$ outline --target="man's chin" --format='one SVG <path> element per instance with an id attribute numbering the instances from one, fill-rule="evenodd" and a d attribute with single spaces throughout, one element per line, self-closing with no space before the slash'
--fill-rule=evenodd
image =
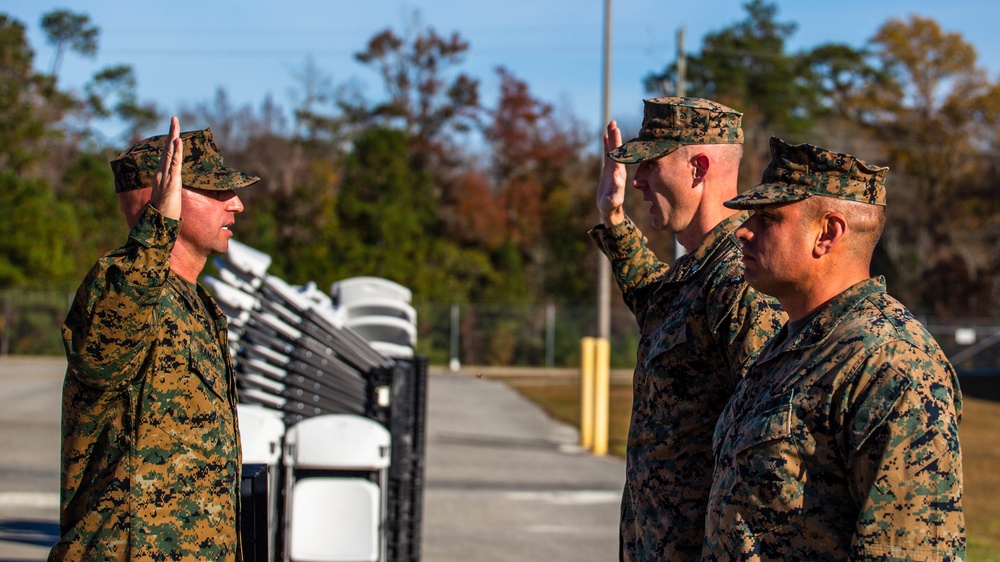
<path id="1" fill-rule="evenodd" d="M 744 270 L 744 278 L 749 286 L 758 292 L 770 296 L 777 298 L 776 292 L 777 286 L 773 283 L 769 283 L 767 279 L 761 278 L 761 276 L 753 274 L 753 272 Z"/>

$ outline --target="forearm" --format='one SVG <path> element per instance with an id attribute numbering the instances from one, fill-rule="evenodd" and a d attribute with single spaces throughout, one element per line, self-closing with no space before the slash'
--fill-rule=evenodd
<path id="1" fill-rule="evenodd" d="M 609 228 L 602 224 L 595 227 L 589 233 L 601 251 L 609 259 L 615 279 L 625 298 L 627 304 L 632 308 L 631 300 L 644 289 L 661 278 L 668 272 L 669 266 L 660 260 L 648 247 L 646 239 L 639 229 L 627 216 L 621 223 Z"/>
<path id="2" fill-rule="evenodd" d="M 154 209 L 147 209 L 136 223 L 125 246 L 104 256 L 87 277 L 78 293 L 64 326 L 64 338 L 71 370 L 81 379 L 99 385 L 114 385 L 142 361 L 149 343 L 155 336 L 155 320 L 162 290 L 168 276 L 170 252 L 179 230 L 179 222 L 166 218 Z"/>

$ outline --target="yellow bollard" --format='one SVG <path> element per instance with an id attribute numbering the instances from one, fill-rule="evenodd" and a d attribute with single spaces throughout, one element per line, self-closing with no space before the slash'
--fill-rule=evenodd
<path id="1" fill-rule="evenodd" d="M 594 405 L 594 432 L 593 455 L 598 456 L 604 456 L 608 453 L 609 425 L 610 345 L 607 338 L 597 338 L 595 348 Z"/>
<path id="2" fill-rule="evenodd" d="M 594 400 L 595 338 L 592 337 L 583 337 L 581 341 L 581 402 L 580 425 L 580 443 L 582 447 L 589 449 L 593 446 Z"/>

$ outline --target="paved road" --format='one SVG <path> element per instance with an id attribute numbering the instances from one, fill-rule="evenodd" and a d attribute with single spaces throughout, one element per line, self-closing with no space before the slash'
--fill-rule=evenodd
<path id="1" fill-rule="evenodd" d="M 577 431 L 554 421 L 503 383 L 474 377 L 432 374 L 429 381 L 428 440 L 425 498 L 423 560 L 430 562 L 471 561 L 603 561 L 617 560 L 617 524 L 625 463 L 615 458 L 596 458 L 579 450 Z"/>
<path id="2" fill-rule="evenodd" d="M 502 383 L 470 376 L 432 372 L 429 383 L 427 460 L 423 523 L 422 560 L 426 562 L 477 561 L 564 562 L 606 561 L 616 559 L 618 507 L 624 472 L 623 461 L 611 458 L 595 458 L 578 449 L 576 430 L 555 422 Z M 64 361 L 47 359 L 0 358 L 0 562 L 41 561 L 57 535 L 58 489 L 59 404 Z"/>
<path id="3" fill-rule="evenodd" d="M 50 546 L 58 537 L 59 435 L 61 387 L 65 363 L 61 360 L 0 358 L 0 560 L 7 562 L 44 560 Z"/>

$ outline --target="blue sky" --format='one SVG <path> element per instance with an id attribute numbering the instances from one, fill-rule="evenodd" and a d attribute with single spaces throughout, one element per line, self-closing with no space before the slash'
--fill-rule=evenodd
<path id="1" fill-rule="evenodd" d="M 481 81 L 481 95 L 488 105 L 495 101 L 498 83 L 494 69 L 501 65 L 526 82 L 536 97 L 569 111 L 598 133 L 601 127 L 603 0 L 507 0 L 502 2 L 369 0 L 365 2 L 302 0 L 267 2 L 260 0 L 153 3 L 92 0 L 68 6 L 74 11 L 87 13 L 101 30 L 99 55 L 94 61 L 67 54 L 60 73 L 60 86 L 79 88 L 97 69 L 114 64 L 131 64 L 138 75 L 140 98 L 155 101 L 166 113 L 212 99 L 218 87 L 226 90 L 234 104 L 259 106 L 267 94 L 287 110 L 302 93 L 297 77 L 310 59 L 335 84 L 355 82 L 370 100 L 383 97 L 377 75 L 352 59 L 372 35 L 388 27 L 402 33 L 415 10 L 423 23 L 443 35 L 457 32 L 472 45 L 460 69 Z M 641 119 L 642 77 L 660 69 L 675 58 L 677 29 L 684 28 L 686 50 L 698 50 L 704 36 L 745 18 L 744 0 L 614 0 L 612 7 L 611 115 L 627 126 L 637 127 Z M 994 80 L 1000 79 L 1000 34 L 996 31 L 1000 9 L 989 0 L 839 0 L 833 3 L 810 0 L 778 0 L 778 22 L 794 22 L 799 27 L 788 43 L 793 51 L 833 41 L 861 47 L 887 19 L 915 14 L 935 19 L 947 31 L 957 32 L 977 48 L 980 63 Z M 21 20 L 28 28 L 38 69 L 48 69 L 53 55 L 38 27 L 41 14 L 68 4 L 41 0 L 4 0 L 0 11 Z M 204 124 L 181 124 L 193 128 Z"/>

